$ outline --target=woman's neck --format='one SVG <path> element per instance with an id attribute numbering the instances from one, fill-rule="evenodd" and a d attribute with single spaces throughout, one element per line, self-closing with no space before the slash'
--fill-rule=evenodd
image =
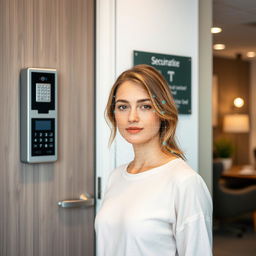
<path id="1" fill-rule="evenodd" d="M 135 156 L 134 159 L 129 165 L 127 169 L 130 173 L 137 173 L 145 171 L 162 165 L 172 160 L 173 159 L 177 158 L 176 156 L 170 153 L 171 154 L 164 153 L 161 149 L 158 136 L 157 138 L 152 139 L 148 142 L 142 145 L 142 144 L 137 145 L 135 144 L 133 145 L 134 153 Z"/>

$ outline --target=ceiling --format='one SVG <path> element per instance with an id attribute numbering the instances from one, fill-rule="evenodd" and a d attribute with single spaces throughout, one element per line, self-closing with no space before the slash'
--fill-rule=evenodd
<path id="1" fill-rule="evenodd" d="M 243 59 L 256 59 L 256 57 L 252 58 L 248 58 L 245 54 L 249 51 L 256 51 L 256 0 L 213 0 L 213 26 L 222 27 L 222 32 L 218 34 L 213 34 L 213 44 L 220 43 L 224 43 L 227 47 L 223 50 L 219 51 L 213 50 L 213 54 L 216 56 L 219 56 L 235 58 L 237 54 L 241 54 Z"/>

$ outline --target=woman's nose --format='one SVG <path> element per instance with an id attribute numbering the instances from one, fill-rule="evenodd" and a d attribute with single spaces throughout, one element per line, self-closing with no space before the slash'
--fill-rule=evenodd
<path id="1" fill-rule="evenodd" d="M 137 109 L 135 108 L 131 108 L 130 113 L 129 111 L 128 121 L 131 122 L 138 122 L 139 121 L 139 117 L 137 111 Z"/>

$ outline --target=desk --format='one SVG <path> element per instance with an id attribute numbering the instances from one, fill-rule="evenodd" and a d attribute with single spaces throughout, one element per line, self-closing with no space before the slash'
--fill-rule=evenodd
<path id="1" fill-rule="evenodd" d="M 250 174 L 246 173 L 247 174 L 243 173 L 242 174 L 244 166 L 232 166 L 231 168 L 227 170 L 222 173 L 222 177 L 229 178 L 235 178 L 244 179 L 248 179 L 252 181 L 255 181 L 255 186 L 256 184 L 256 170 L 251 172 Z"/>
<path id="2" fill-rule="evenodd" d="M 226 179 L 231 179 L 236 180 L 240 179 L 242 181 L 248 181 L 251 183 L 248 185 L 256 185 L 256 170 L 252 171 L 250 174 L 246 173 L 247 174 L 243 173 L 243 171 L 245 167 L 243 166 L 232 166 L 231 168 L 227 170 L 222 173 L 222 177 Z M 256 233 L 256 212 L 255 210 L 252 214 L 252 215 L 254 230 Z"/>

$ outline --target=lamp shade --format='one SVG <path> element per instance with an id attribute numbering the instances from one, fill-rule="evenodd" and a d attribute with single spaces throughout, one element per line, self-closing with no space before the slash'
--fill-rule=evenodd
<path id="1" fill-rule="evenodd" d="M 223 127 L 224 132 L 235 133 L 244 133 L 249 132 L 249 116 L 246 114 L 229 114 L 224 116 L 224 120 Z"/>

